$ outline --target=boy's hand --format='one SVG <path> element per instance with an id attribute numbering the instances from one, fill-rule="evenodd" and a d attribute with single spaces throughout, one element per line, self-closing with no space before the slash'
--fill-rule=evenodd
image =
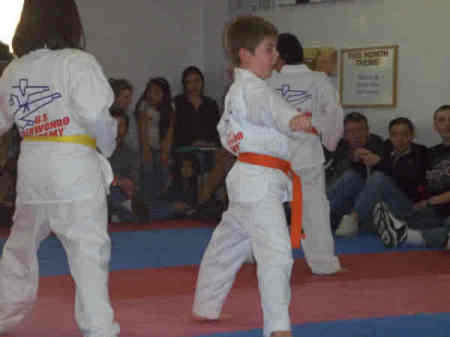
<path id="1" fill-rule="evenodd" d="M 312 130 L 312 126 L 311 117 L 306 114 L 301 114 L 292 118 L 290 122 L 289 123 L 289 127 L 290 127 L 292 131 L 302 131 L 311 132 Z"/>

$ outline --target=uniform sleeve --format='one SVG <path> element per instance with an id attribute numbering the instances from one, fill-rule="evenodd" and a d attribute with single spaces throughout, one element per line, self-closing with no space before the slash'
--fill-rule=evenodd
<path id="1" fill-rule="evenodd" d="M 112 104 L 114 99 L 114 95 L 110 86 L 100 66 L 97 62 L 94 57 L 86 53 L 80 53 L 73 57 L 68 59 L 69 79 L 70 94 L 77 109 L 80 118 L 85 125 L 90 135 L 96 138 L 98 148 L 106 157 L 110 157 L 115 150 L 117 130 L 117 122 L 110 114 L 109 109 Z"/>
<path id="2" fill-rule="evenodd" d="M 6 71 L 0 79 L 0 136 L 6 133 L 12 126 L 14 122 L 14 116 L 12 111 L 10 111 L 9 104 L 9 93 L 7 85 L 8 85 L 7 75 Z"/>
<path id="3" fill-rule="evenodd" d="M 337 145 L 343 134 L 343 116 L 344 114 L 338 98 L 337 92 L 327 78 L 325 76 L 318 82 L 318 86 L 314 89 L 316 92 L 314 96 L 317 100 L 313 109 L 317 111 L 313 112 L 312 123 L 319 131 L 322 138 L 322 142 L 329 151 L 333 151 L 336 149 Z"/>
<path id="4" fill-rule="evenodd" d="M 288 125 L 291 119 L 299 114 L 295 108 L 288 103 L 278 94 L 263 81 L 259 82 L 253 81 L 245 86 L 244 93 L 244 101 L 246 102 L 248 109 L 248 117 L 249 121 L 257 125 L 273 127 L 281 133 L 298 139 L 310 137 L 310 134 L 303 132 L 293 132 Z"/>

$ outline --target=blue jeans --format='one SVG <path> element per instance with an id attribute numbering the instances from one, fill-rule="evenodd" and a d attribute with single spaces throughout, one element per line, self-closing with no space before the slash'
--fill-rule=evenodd
<path id="1" fill-rule="evenodd" d="M 394 214 L 403 217 L 409 215 L 414 205 L 413 201 L 411 201 L 405 193 L 399 189 L 394 181 L 390 177 L 379 171 L 374 171 L 367 179 L 364 188 L 358 195 L 354 204 L 353 211 L 358 214 L 359 219 L 361 223 L 366 223 L 370 221 L 372 216 L 372 209 L 378 202 L 383 201 L 387 203 Z"/>
<path id="2" fill-rule="evenodd" d="M 447 240 L 450 232 L 450 216 L 446 219 L 441 219 L 440 226 L 430 229 L 422 230 L 422 235 L 426 244 L 426 247 L 433 248 L 442 248 Z"/>
<path id="3" fill-rule="evenodd" d="M 168 182 L 169 176 L 169 168 L 163 165 L 160 159 L 160 151 L 152 150 L 152 161 L 149 163 L 142 163 L 140 171 L 140 185 L 141 199 L 145 202 L 150 203 L 160 197 L 164 190 Z"/>
<path id="4" fill-rule="evenodd" d="M 140 176 L 140 195 L 143 202 L 148 205 L 148 219 L 143 220 L 157 220 L 166 219 L 174 216 L 175 212 L 174 203 L 170 197 L 161 195 L 165 192 L 169 179 L 169 168 L 163 165 L 160 159 L 160 151 L 152 150 L 152 162 L 141 165 Z"/>
<path id="5" fill-rule="evenodd" d="M 427 206 L 420 209 L 410 209 L 409 213 L 403 215 L 394 209 L 392 211 L 395 215 L 405 221 L 408 226 L 408 228 L 416 230 L 421 232 L 427 247 L 430 248 L 442 248 L 448 237 L 450 230 L 450 217 L 446 218 L 437 213 L 432 206 Z"/>
<path id="6" fill-rule="evenodd" d="M 327 188 L 327 195 L 330 207 L 330 220 L 332 228 L 336 228 L 338 225 L 343 215 L 350 213 L 353 208 L 355 202 L 358 195 L 363 189 L 365 185 L 365 179 L 355 171 L 350 169 L 344 172 L 332 185 Z"/>

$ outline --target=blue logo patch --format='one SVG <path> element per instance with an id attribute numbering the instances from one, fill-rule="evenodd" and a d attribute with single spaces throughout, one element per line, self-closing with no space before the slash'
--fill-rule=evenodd
<path id="1" fill-rule="evenodd" d="M 10 106 L 15 108 L 14 113 L 22 123 L 18 123 L 18 127 L 22 130 L 28 127 L 34 126 L 34 122 L 33 115 L 45 106 L 62 97 L 61 93 L 50 93 L 50 89 L 49 86 L 41 86 L 29 85 L 29 79 L 20 79 L 18 85 L 12 86 L 13 91 L 15 92 L 10 95 L 9 102 Z"/>
<path id="2" fill-rule="evenodd" d="M 277 90 L 289 103 L 294 104 L 301 104 L 311 99 L 312 99 L 312 94 L 308 93 L 309 92 L 305 90 L 301 90 L 291 89 L 289 84 L 284 84 Z"/>

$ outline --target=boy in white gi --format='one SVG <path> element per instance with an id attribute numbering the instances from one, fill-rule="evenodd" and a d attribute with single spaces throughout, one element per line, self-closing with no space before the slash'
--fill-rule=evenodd
<path id="1" fill-rule="evenodd" d="M 75 0 L 25 0 L 22 14 L 13 39 L 13 49 L 18 58 L 7 67 L 0 81 L 0 134 L 6 132 L 15 122 L 23 139 L 18 164 L 18 172 L 16 210 L 10 236 L 5 244 L 0 262 L 0 334 L 12 328 L 20 322 L 31 309 L 36 299 L 39 276 L 37 253 L 40 243 L 52 231 L 60 240 L 66 252 L 70 269 L 75 285 L 75 318 L 84 337 L 116 337 L 119 332 L 119 325 L 115 322 L 108 292 L 108 269 L 111 245 L 107 230 L 107 212 L 106 193 L 112 180 L 112 170 L 106 158 L 114 152 L 117 123 L 110 115 L 108 109 L 113 101 L 113 92 L 99 65 L 92 56 L 80 50 L 84 43 L 84 36 Z"/>
<path id="2" fill-rule="evenodd" d="M 324 73 L 312 71 L 303 63 L 303 49 L 300 42 L 294 35 L 287 33 L 278 35 L 277 50 L 279 55 L 276 67 L 279 72 L 276 76 L 272 76 L 268 84 L 275 89 L 294 107 L 302 113 L 309 113 L 316 118 L 321 130 L 320 138 L 315 135 L 302 139 L 290 139 L 289 146 L 290 159 L 292 167 L 301 179 L 303 195 L 303 218 L 302 224 L 306 237 L 301 241 L 307 263 L 314 274 L 333 274 L 341 269 L 339 261 L 334 252 L 334 242 L 331 230 L 329 205 L 325 191 L 324 156 L 321 142 L 331 151 L 334 151 L 343 131 L 343 111 L 338 101 L 337 93 Z"/>
<path id="3" fill-rule="evenodd" d="M 193 307 L 193 315 L 200 319 L 218 319 L 225 299 L 231 288 L 236 274 L 245 260 L 253 253 L 257 264 L 257 273 L 263 311 L 265 337 L 292 337 L 289 314 L 290 292 L 290 278 L 293 261 L 291 244 L 282 203 L 290 198 L 292 170 L 288 161 L 288 141 L 290 137 L 307 138 L 315 122 L 308 116 L 300 115 L 265 83 L 264 79 L 269 77 L 277 57 L 276 44 L 277 30 L 272 24 L 257 16 L 245 16 L 237 19 L 227 28 L 226 39 L 227 49 L 235 66 L 233 83 L 225 99 L 225 111 L 218 125 L 218 129 L 223 146 L 230 152 L 238 157 L 226 180 L 230 205 L 212 236 L 201 263 Z M 292 243 L 299 247 L 300 231 L 295 223 Z M 294 199 L 298 200 L 299 185 L 294 193 Z M 294 132 L 303 130 L 307 132 Z"/>

